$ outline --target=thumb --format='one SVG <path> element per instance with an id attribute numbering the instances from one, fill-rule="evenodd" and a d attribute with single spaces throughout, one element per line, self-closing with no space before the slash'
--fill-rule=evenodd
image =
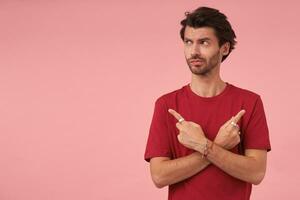
<path id="1" fill-rule="evenodd" d="M 180 143 L 182 140 L 182 134 L 181 133 L 177 135 L 177 138 Z"/>

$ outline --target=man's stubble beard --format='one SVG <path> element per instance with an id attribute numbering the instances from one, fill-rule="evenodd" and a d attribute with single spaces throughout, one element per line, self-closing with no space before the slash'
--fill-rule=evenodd
<path id="1" fill-rule="evenodd" d="M 204 61 L 205 61 L 202 65 L 197 67 L 190 64 L 188 60 L 187 58 L 186 61 L 189 67 L 191 72 L 196 75 L 200 75 L 203 76 L 207 75 L 216 67 L 217 67 L 220 54 L 219 50 L 215 55 L 213 55 L 209 61 L 209 63 L 205 58 Z"/>

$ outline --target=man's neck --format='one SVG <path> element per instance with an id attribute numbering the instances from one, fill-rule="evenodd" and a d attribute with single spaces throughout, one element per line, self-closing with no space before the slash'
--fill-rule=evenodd
<path id="1" fill-rule="evenodd" d="M 190 85 L 192 91 L 198 95 L 202 97 L 211 97 L 215 96 L 219 94 L 225 89 L 226 85 L 226 83 L 222 80 L 221 79 L 219 73 L 215 73 L 215 75 L 212 75 L 204 76 L 192 74 L 192 79 Z"/>

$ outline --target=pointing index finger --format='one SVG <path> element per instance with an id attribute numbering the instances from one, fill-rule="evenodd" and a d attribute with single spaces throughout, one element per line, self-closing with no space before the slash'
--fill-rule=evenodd
<path id="1" fill-rule="evenodd" d="M 239 120 L 240 120 L 245 113 L 247 111 L 244 110 L 239 111 L 234 117 L 233 120 L 236 124 Z"/>
<path id="2" fill-rule="evenodd" d="M 168 109 L 168 112 L 171 114 L 178 120 L 183 118 L 181 115 L 174 110 L 172 109 Z"/>

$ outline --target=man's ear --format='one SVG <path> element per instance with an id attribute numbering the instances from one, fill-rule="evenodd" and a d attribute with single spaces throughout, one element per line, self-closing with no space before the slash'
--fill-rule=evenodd
<path id="1" fill-rule="evenodd" d="M 228 42 L 224 43 L 221 47 L 221 52 L 223 56 L 230 54 L 229 53 L 230 48 L 230 44 L 231 43 Z"/>

